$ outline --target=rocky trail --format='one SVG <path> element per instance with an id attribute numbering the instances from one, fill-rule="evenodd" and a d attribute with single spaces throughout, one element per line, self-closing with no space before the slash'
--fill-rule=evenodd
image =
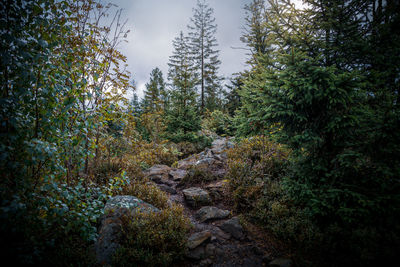
<path id="1" fill-rule="evenodd" d="M 185 215 L 189 217 L 193 226 L 192 231 L 188 239 L 188 251 L 185 266 L 213 266 L 217 267 L 240 266 L 282 266 L 292 266 L 291 259 L 276 257 L 280 255 L 259 233 L 246 231 L 238 218 L 229 208 L 224 197 L 227 189 L 227 183 L 223 180 L 226 170 L 226 149 L 233 147 L 233 143 L 227 138 L 219 138 L 214 141 L 211 147 L 202 152 L 179 161 L 175 169 L 165 165 L 156 165 L 147 170 L 146 175 L 164 191 L 170 194 L 170 201 L 179 203 L 184 206 Z M 208 182 L 193 186 L 190 182 L 182 184 L 182 180 L 194 169 L 215 178 Z"/>
<path id="2" fill-rule="evenodd" d="M 248 267 L 265 266 L 272 266 L 287 267 L 292 266 L 292 262 L 289 258 L 285 258 L 274 245 L 262 232 L 242 224 L 238 216 L 231 211 L 227 195 L 227 182 L 223 180 L 226 172 L 226 162 L 227 158 L 226 149 L 233 147 L 233 143 L 227 138 L 218 138 L 213 142 L 211 147 L 198 154 L 192 155 L 179 161 L 175 168 L 164 165 L 154 165 L 145 172 L 146 176 L 162 190 L 169 194 L 169 201 L 181 204 L 184 208 L 184 213 L 190 220 L 193 226 L 188 238 L 188 250 L 183 266 L 210 266 L 221 267 L 244 266 Z M 97 255 L 101 256 L 99 261 L 106 262 L 117 245 L 114 236 L 118 234 L 114 226 L 118 223 L 118 213 L 110 218 L 103 219 L 99 240 L 96 245 Z M 117 206 L 121 207 L 132 206 L 147 210 L 152 210 L 156 208 L 132 196 L 118 196 L 105 208 Z M 194 177 L 197 172 L 210 178 L 204 181 L 194 179 L 190 180 L 186 177 Z"/>

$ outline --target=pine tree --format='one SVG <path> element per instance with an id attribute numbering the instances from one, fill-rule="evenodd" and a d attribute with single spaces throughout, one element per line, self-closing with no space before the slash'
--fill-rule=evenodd
<path id="1" fill-rule="evenodd" d="M 170 138 L 174 141 L 180 141 L 189 138 L 188 133 L 194 132 L 200 129 L 200 121 L 196 106 L 196 99 L 197 95 L 195 89 L 195 85 L 197 81 L 197 76 L 194 69 L 192 60 L 186 38 L 181 31 L 180 35 L 173 40 L 173 45 L 174 49 L 173 54 L 170 58 L 168 65 L 169 65 L 168 79 L 170 83 L 170 98 L 171 104 L 168 110 L 167 121 L 168 121 L 167 130 L 170 134 Z"/>
<path id="2" fill-rule="evenodd" d="M 150 79 L 149 83 L 146 83 L 146 89 L 144 92 L 143 107 L 145 111 L 150 112 L 158 111 L 164 107 L 165 95 L 165 84 L 161 70 L 157 67 L 158 68 L 153 69 L 150 75 Z"/>
<path id="3" fill-rule="evenodd" d="M 218 70 L 221 63 L 218 57 L 219 50 L 214 49 L 217 45 L 217 41 L 215 36 L 217 29 L 213 15 L 213 9 L 204 2 L 199 0 L 195 9 L 193 9 L 193 16 L 191 19 L 191 25 L 188 25 L 189 33 L 191 55 L 194 58 L 196 71 L 199 76 L 199 80 L 197 86 L 200 86 L 200 101 L 201 113 L 203 113 L 205 108 L 213 110 L 217 107 L 218 99 L 217 101 L 218 91 L 221 86 L 222 79 L 218 74 Z"/>

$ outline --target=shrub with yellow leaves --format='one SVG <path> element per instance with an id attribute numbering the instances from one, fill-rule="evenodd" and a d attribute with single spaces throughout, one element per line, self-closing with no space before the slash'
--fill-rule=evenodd
<path id="1" fill-rule="evenodd" d="M 305 211 L 300 208 L 295 206 L 284 190 L 283 179 L 288 163 L 290 151 L 281 145 L 273 142 L 267 136 L 257 136 L 244 139 L 232 149 L 228 150 L 228 168 L 227 177 L 232 194 L 234 206 L 236 211 L 244 213 L 244 218 L 254 222 L 273 233 L 277 238 L 288 243 L 294 244 L 311 245 L 310 240 L 315 240 L 317 233 L 315 227 L 310 221 Z"/>

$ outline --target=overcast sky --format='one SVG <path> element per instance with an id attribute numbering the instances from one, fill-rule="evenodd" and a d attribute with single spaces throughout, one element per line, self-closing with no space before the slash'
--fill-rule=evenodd
<path id="1" fill-rule="evenodd" d="M 123 9 L 123 17 L 128 19 L 127 27 L 131 30 L 128 36 L 128 43 L 121 43 L 120 50 L 127 58 L 128 69 L 131 73 L 133 78 L 136 82 L 138 95 L 141 96 L 146 82 L 148 82 L 150 73 L 153 68 L 158 67 L 162 70 L 165 80 L 167 77 L 168 65 L 167 65 L 169 57 L 172 53 L 172 40 L 178 35 L 181 30 L 187 33 L 187 26 L 190 22 L 192 15 L 192 10 L 196 5 L 197 0 L 110 0 Z M 214 9 L 214 15 L 217 25 L 217 32 L 216 37 L 219 45 L 221 65 L 220 68 L 220 75 L 230 78 L 231 74 L 245 69 L 245 50 L 241 49 L 234 49 L 231 47 L 245 47 L 239 40 L 244 22 L 245 13 L 243 7 L 252 1 L 248 0 L 208 0 L 209 5 Z"/>

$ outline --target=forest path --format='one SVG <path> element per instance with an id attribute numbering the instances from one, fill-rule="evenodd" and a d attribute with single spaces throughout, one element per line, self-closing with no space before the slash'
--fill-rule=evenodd
<path id="1" fill-rule="evenodd" d="M 218 138 L 212 144 L 212 148 L 207 148 L 202 152 L 180 160 L 175 169 L 165 165 L 155 165 L 146 172 L 147 176 L 163 190 L 169 194 L 170 201 L 181 204 L 184 208 L 184 213 L 190 220 L 193 226 L 188 239 L 188 251 L 184 266 L 216 266 L 220 267 L 243 266 L 249 267 L 264 266 L 292 266 L 291 260 L 286 258 L 279 258 L 281 252 L 263 231 L 249 224 L 243 225 L 241 221 L 232 210 L 232 204 L 228 192 L 227 182 L 224 178 L 226 171 L 226 164 L 227 158 L 226 149 L 233 147 L 233 143 L 227 138 Z"/>

